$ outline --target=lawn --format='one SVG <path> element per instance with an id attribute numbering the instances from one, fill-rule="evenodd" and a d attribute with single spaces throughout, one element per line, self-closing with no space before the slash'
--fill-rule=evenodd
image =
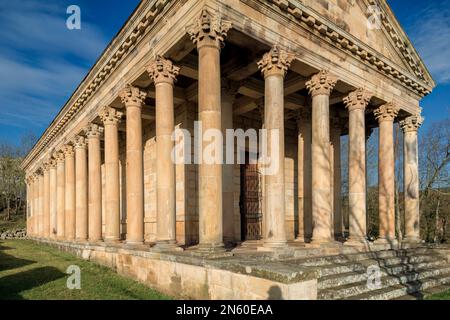
<path id="1" fill-rule="evenodd" d="M 61 252 L 51 247 L 36 244 L 28 240 L 6 240 L 0 242 L 0 299 L 12 299 L 73 300 L 83 299 L 100 300 L 122 299 L 131 300 L 152 300 L 171 299 L 152 289 L 132 280 L 120 276 L 108 268 L 99 266 L 93 263 L 79 259 L 73 255 Z M 66 273 L 67 268 L 72 265 L 80 267 L 81 289 L 68 290 L 67 283 L 71 275 Z"/>
<path id="2" fill-rule="evenodd" d="M 430 296 L 426 297 L 426 300 L 450 300 L 450 290 L 440 293 L 434 294 Z"/>

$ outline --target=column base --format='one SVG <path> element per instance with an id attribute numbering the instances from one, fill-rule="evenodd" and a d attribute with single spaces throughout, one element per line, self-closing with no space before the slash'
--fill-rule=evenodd
<path id="1" fill-rule="evenodd" d="M 382 237 L 384 238 L 379 238 L 376 240 L 374 242 L 375 245 L 381 245 L 390 246 L 391 248 L 399 246 L 398 245 L 398 240 L 394 238 L 388 238 Z"/>
<path id="2" fill-rule="evenodd" d="M 159 252 L 172 251 L 177 251 L 182 252 L 183 250 L 184 249 L 180 247 L 173 241 L 157 241 L 155 245 L 152 248 L 151 246 L 151 251 Z"/>
<path id="3" fill-rule="evenodd" d="M 413 243 L 411 244 L 421 243 L 421 239 L 418 237 L 405 237 L 402 241 L 402 242 L 407 243 Z"/>
<path id="4" fill-rule="evenodd" d="M 259 248 L 265 248 L 270 250 L 275 249 L 275 250 L 278 249 L 285 248 L 288 246 L 286 240 L 276 241 L 272 241 L 266 240 L 263 242 L 263 246 L 258 248 L 259 251 Z"/>
<path id="5" fill-rule="evenodd" d="M 349 238 L 345 243 L 344 241 L 344 245 L 349 246 L 369 246 L 369 241 L 364 237 L 349 237 Z"/>
<path id="6" fill-rule="evenodd" d="M 106 237 L 104 240 L 104 242 L 109 243 L 117 244 L 122 242 L 120 238 L 115 238 L 117 237 L 112 238 Z"/>
<path id="7" fill-rule="evenodd" d="M 192 252 L 193 255 L 198 256 L 209 259 L 214 259 L 233 256 L 233 253 L 226 251 L 226 250 L 223 244 L 199 244 L 197 248 L 193 251 Z"/>

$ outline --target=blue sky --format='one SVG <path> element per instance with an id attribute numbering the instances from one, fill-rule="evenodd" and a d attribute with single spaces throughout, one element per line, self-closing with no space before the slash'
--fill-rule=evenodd
<path id="1" fill-rule="evenodd" d="M 34 0 L 21 0 L 19 1 L 1 1 L 0 6 L 0 139 L 17 144 L 22 135 L 32 132 L 39 136 L 52 120 L 105 48 L 138 4 L 140 0 L 50 0 L 44 1 Z M 422 101 L 423 113 L 427 120 L 424 127 L 428 127 L 432 122 L 447 116 L 450 108 L 450 0 L 423 1 L 419 0 L 388 0 L 397 17 L 424 60 L 438 85 L 432 94 Z M 82 30 L 70 30 L 66 28 L 67 6 L 77 4 L 81 8 Z"/>

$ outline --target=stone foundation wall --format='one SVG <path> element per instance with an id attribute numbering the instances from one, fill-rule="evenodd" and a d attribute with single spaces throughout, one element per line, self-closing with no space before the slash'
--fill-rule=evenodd
<path id="1" fill-rule="evenodd" d="M 299 281 L 281 282 L 273 279 L 254 276 L 255 271 L 250 267 L 246 267 L 242 270 L 233 271 L 220 268 L 220 261 L 206 261 L 201 258 L 183 255 L 173 255 L 126 249 L 122 247 L 118 247 L 98 245 L 88 245 L 38 240 L 38 242 L 48 244 L 61 250 L 75 254 L 83 259 L 88 260 L 113 269 L 119 274 L 131 278 L 156 289 L 161 292 L 182 299 L 206 299 L 223 300 L 227 299 L 242 300 L 284 299 L 301 300 L 311 300 L 317 298 L 317 279 L 313 277 L 306 277 Z M 230 267 L 224 261 L 223 268 Z"/>

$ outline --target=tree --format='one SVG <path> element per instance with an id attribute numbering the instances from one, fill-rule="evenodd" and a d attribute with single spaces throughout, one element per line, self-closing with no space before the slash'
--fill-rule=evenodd
<path id="1" fill-rule="evenodd" d="M 421 223 L 423 236 L 427 242 L 444 242 L 448 240 L 446 236 L 449 220 L 450 212 L 449 208 L 450 204 L 450 176 L 449 172 L 450 166 L 450 117 L 434 124 L 422 135 L 420 140 L 419 155 L 421 190 L 420 200 L 421 208 Z"/>

